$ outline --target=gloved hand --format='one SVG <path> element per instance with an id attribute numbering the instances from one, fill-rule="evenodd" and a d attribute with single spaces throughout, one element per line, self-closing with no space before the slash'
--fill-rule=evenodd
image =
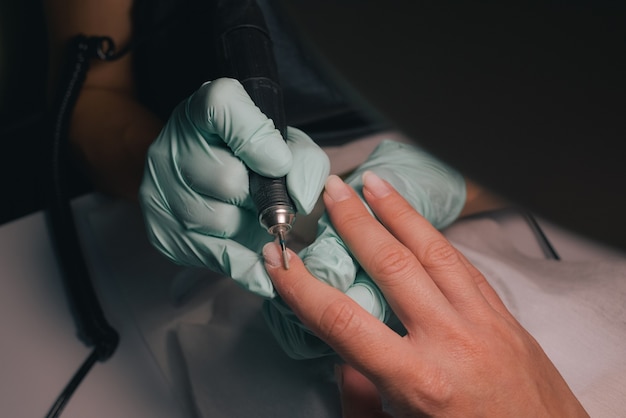
<path id="1" fill-rule="evenodd" d="M 256 210 L 249 194 L 248 169 L 268 177 L 286 177 L 287 188 L 299 213 L 310 213 L 318 198 L 330 168 L 328 157 L 305 133 L 288 127 L 286 143 L 272 123 L 255 105 L 238 80 L 223 78 L 205 84 L 176 108 L 148 152 L 139 198 L 150 241 L 159 250 L 177 264 L 206 267 L 231 277 L 245 288 L 264 297 L 274 297 L 274 289 L 264 267 L 261 254 L 262 246 L 273 238 L 259 223 Z"/>
<path id="2" fill-rule="evenodd" d="M 466 197 L 466 188 L 463 176 L 453 169 L 415 145 L 406 144 L 387 140 L 378 145 L 366 161 L 345 180 L 360 194 L 362 189 L 362 174 L 366 171 L 371 171 L 387 181 L 419 212 L 438 229 L 446 227 L 458 217 L 465 203 Z M 347 294 L 369 312 L 392 326 L 396 318 L 390 310 L 381 292 L 348 251 L 325 214 L 318 221 L 318 236 L 312 244 L 301 251 L 299 255 L 303 260 L 307 268 L 314 276 Z M 332 350 L 308 331 L 278 298 L 264 303 L 264 314 L 269 325 L 276 338 L 287 354 L 294 358 L 312 358 L 332 354 Z"/>

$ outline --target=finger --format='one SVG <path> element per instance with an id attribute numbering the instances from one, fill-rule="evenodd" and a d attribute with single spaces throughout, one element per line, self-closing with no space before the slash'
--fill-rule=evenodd
<path id="1" fill-rule="evenodd" d="M 217 134 L 236 156 L 240 158 L 249 168 L 258 173 L 270 177 L 281 177 L 287 174 L 292 165 L 292 157 L 289 148 L 272 121 L 266 117 L 254 103 L 238 80 L 227 78 L 221 78 L 210 82 L 206 83 L 196 92 L 189 99 L 186 110 L 190 120 L 201 133 L 212 134 Z"/>
<path id="2" fill-rule="evenodd" d="M 387 229 L 415 255 L 425 270 L 448 300 L 457 310 L 467 312 L 483 308 L 487 305 L 485 300 L 460 254 L 438 230 L 434 228 L 430 222 L 412 208 L 412 206 L 387 183 L 372 172 L 366 172 L 363 177 L 364 181 L 363 194 L 371 208 Z"/>
<path id="3" fill-rule="evenodd" d="M 383 411 L 383 407 L 379 392 L 373 383 L 360 373 L 348 365 L 336 365 L 337 383 L 339 387 L 340 393 L 343 418 L 390 418 L 391 416 Z"/>
<path id="4" fill-rule="evenodd" d="M 265 302 L 263 306 L 263 314 L 267 323 L 275 338 L 281 347 L 291 358 L 300 359 L 306 359 L 322 357 L 333 353 L 331 348 L 307 329 L 280 297 Z M 357 277 L 354 284 L 348 288 L 345 294 L 356 302 L 365 310 L 381 321 L 385 322 L 390 313 L 382 293 L 362 270 Z"/>
<path id="5" fill-rule="evenodd" d="M 315 277 L 344 292 L 353 284 L 357 273 L 358 266 L 343 244 L 337 233 L 333 228 L 325 213 L 318 223 L 318 235 L 313 243 L 301 251 L 300 256 L 303 260 L 306 267 Z"/>
<path id="6" fill-rule="evenodd" d="M 148 207 L 146 202 L 142 201 L 144 208 L 143 213 L 148 227 L 147 234 L 151 244 L 167 257 L 175 263 L 181 265 L 205 267 L 213 271 L 219 272 L 233 278 L 243 287 L 264 297 L 271 297 L 275 295 L 273 286 L 265 269 L 260 255 L 233 240 L 215 237 L 187 230 L 161 206 L 154 204 Z"/>
<path id="7" fill-rule="evenodd" d="M 367 274 L 366 272 L 360 269 L 355 280 L 353 285 L 349 287 L 345 293 L 348 296 L 356 302 L 365 310 L 375 317 L 384 322 L 389 318 L 390 311 L 383 295 L 380 290 Z"/>
<path id="8" fill-rule="evenodd" d="M 455 312 L 414 255 L 392 235 L 371 215 L 354 190 L 335 176 L 330 176 L 326 184 L 324 199 L 328 213 L 336 230 L 363 268 L 380 288 L 394 312 L 409 331 L 415 331 L 420 324 L 436 328 L 451 320 L 455 316 Z M 397 205 L 388 209 L 397 211 Z M 411 208 L 411 213 L 417 213 Z"/>
<path id="9" fill-rule="evenodd" d="M 241 202 L 248 196 L 248 170 L 240 159 L 233 155 L 232 151 L 223 144 L 220 138 L 218 145 L 207 142 L 207 137 L 215 136 L 186 125 L 180 121 L 185 119 L 185 115 L 173 115 L 163 129 L 156 140 L 150 147 L 148 158 L 152 171 L 161 175 L 152 174 L 154 178 L 165 178 L 162 173 L 169 173 L 168 179 L 177 183 L 173 189 L 178 189 L 182 187 L 187 187 L 199 193 L 228 202 Z M 182 103 L 174 110 L 174 114 L 186 113 L 186 104 Z"/>
<path id="10" fill-rule="evenodd" d="M 163 217 L 173 217 L 180 223 L 180 227 L 186 231 L 196 231 L 204 234 L 222 237 L 232 237 L 236 235 L 243 229 L 253 228 L 260 229 L 252 211 L 199 194 L 184 182 L 180 182 L 175 185 L 170 184 L 160 185 L 169 176 L 158 176 L 171 165 L 157 156 L 151 155 L 146 162 L 146 174 L 139 190 L 140 198 L 145 207 L 162 214 Z M 175 173 L 173 178 L 179 178 Z"/>
<path id="11" fill-rule="evenodd" d="M 390 377 L 400 372 L 389 362 L 388 357 L 397 358 L 401 355 L 408 355 L 406 343 L 401 337 L 371 315 L 359 307 L 355 302 L 338 290 L 318 280 L 310 274 L 296 254 L 289 250 L 290 266 L 289 271 L 283 268 L 280 250 L 277 244 L 271 243 L 264 246 L 263 253 L 267 270 L 276 290 L 306 327 L 328 344 L 346 361 L 376 376 Z M 379 353 L 386 353 L 382 357 Z"/>
<path id="12" fill-rule="evenodd" d="M 316 204 L 330 170 L 330 162 L 328 157 L 324 151 L 307 135 L 303 132 L 295 128 L 287 127 L 287 142 L 293 157 L 293 165 L 287 176 L 287 185 L 289 193 L 296 206 L 297 210 L 302 213 L 307 214 L 311 212 Z"/>
<path id="13" fill-rule="evenodd" d="M 176 159 L 177 169 L 180 173 L 181 179 L 191 189 L 197 193 L 228 203 L 245 207 L 253 207 L 253 203 L 250 198 L 249 187 L 249 171 L 241 160 L 233 155 L 228 148 L 211 147 L 203 141 L 197 140 L 185 154 L 178 154 Z"/>

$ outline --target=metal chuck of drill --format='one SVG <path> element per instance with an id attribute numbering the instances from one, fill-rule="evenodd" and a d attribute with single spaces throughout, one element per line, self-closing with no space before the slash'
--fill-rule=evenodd
<path id="1" fill-rule="evenodd" d="M 263 14 L 255 0 L 215 0 L 215 7 L 217 50 L 217 57 L 225 76 L 239 80 L 253 101 L 268 118 L 272 119 L 276 128 L 285 140 L 287 127 L 281 88 L 278 81 L 278 72 L 269 32 Z M 268 232 L 276 237 L 281 247 L 284 267 L 289 268 L 286 247 L 286 236 L 291 229 L 296 217 L 295 206 L 287 191 L 286 178 L 269 178 L 250 171 L 249 179 L 251 195 L 258 211 L 260 223 Z"/>

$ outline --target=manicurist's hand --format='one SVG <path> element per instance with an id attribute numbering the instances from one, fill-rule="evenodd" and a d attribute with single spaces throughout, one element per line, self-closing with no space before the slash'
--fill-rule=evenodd
<path id="1" fill-rule="evenodd" d="M 344 416 L 383 416 L 380 397 L 387 401 L 393 416 L 527 417 L 580 417 L 588 416 L 559 373 L 539 345 L 508 311 L 481 273 L 466 260 L 436 229 L 385 182 L 371 172 L 365 172 L 363 195 L 378 220 L 369 213 L 355 192 L 337 177 L 331 176 L 327 181 L 324 199 L 331 222 L 359 262 L 379 287 L 391 307 L 406 329 L 406 336 L 397 334 L 343 293 L 312 276 L 294 253 L 290 252 L 291 268 L 283 270 L 279 251 L 274 243 L 264 246 L 266 267 L 280 296 L 306 326 L 334 349 L 351 368 L 342 366 L 346 374 L 342 386 Z"/>
<path id="2" fill-rule="evenodd" d="M 264 297 L 271 297 L 275 294 L 272 284 L 264 268 L 261 251 L 264 244 L 274 238 L 260 226 L 256 209 L 250 196 L 248 176 L 250 169 L 266 177 L 286 177 L 287 187 L 299 213 L 307 214 L 313 209 L 329 171 L 329 160 L 325 153 L 304 132 L 288 127 L 285 142 L 272 121 L 263 114 L 237 80 L 222 78 L 204 84 L 177 107 L 148 151 L 139 197 L 150 241 L 159 250 L 177 264 L 205 267 L 232 277 L 245 288 Z"/>

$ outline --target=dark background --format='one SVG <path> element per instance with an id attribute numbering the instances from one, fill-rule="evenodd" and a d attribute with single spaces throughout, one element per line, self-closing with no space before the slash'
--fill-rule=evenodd
<path id="1" fill-rule="evenodd" d="M 330 64 L 326 69 L 347 80 L 346 91 L 427 147 L 444 160 L 502 195 L 565 227 L 626 250 L 626 155 L 623 150 L 626 134 L 626 1 L 550 1 L 541 3 L 480 1 L 460 6 L 440 1 L 361 1 L 317 0 L 287 2 L 297 6 L 290 17 Z M 47 137 L 44 119 L 47 57 L 44 21 L 41 3 L 33 0 L 0 0 L 0 207 L 0 224 L 44 208 L 44 180 L 48 168 Z"/>
<path id="2" fill-rule="evenodd" d="M 44 190 L 42 186 L 42 177 L 45 173 L 47 161 L 45 120 L 44 116 L 47 63 L 47 43 L 41 2 L 30 0 L 0 0 L 0 197 L 0 224 L 40 210 L 44 204 Z"/>
<path id="3" fill-rule="evenodd" d="M 626 154 L 623 149 L 626 138 L 626 3 L 622 0 L 576 0 L 508 1 L 486 0 L 467 2 L 414 0 L 280 0 L 288 11 L 288 19 L 319 56 L 319 62 L 342 83 L 348 93 L 458 170 L 513 202 L 568 229 L 626 250 Z"/>

